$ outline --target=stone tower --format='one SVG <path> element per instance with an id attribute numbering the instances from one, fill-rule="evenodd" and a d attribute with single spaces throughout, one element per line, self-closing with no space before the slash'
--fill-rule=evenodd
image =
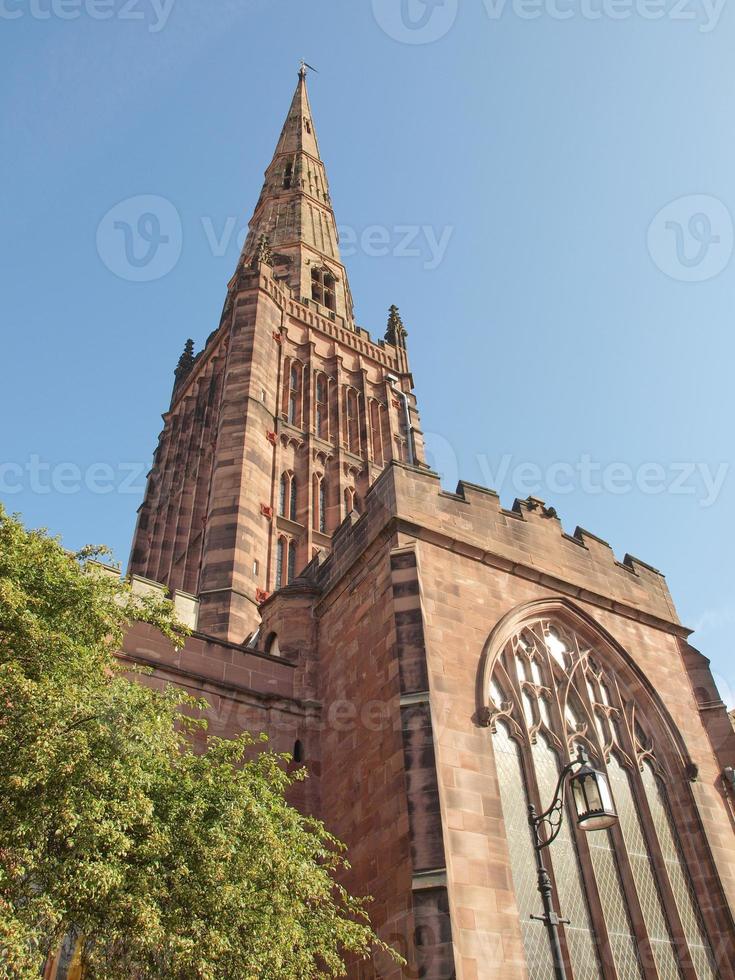
<path id="1" fill-rule="evenodd" d="M 200 605 L 199 629 L 218 638 L 241 644 L 259 625 L 258 607 L 271 591 L 287 584 L 317 553 L 329 549 L 332 532 L 351 511 L 361 511 L 366 491 L 389 461 L 423 462 L 423 446 L 405 343 L 406 332 L 396 309 L 392 306 L 384 340 L 375 341 L 355 323 L 348 277 L 340 256 L 337 228 L 307 92 L 306 69 L 302 67 L 293 99 L 250 224 L 248 236 L 228 290 L 220 322 L 196 357 L 189 341 L 176 369 L 172 402 L 165 416 L 136 529 L 129 571 L 198 597 Z"/>
<path id="2" fill-rule="evenodd" d="M 391 306 L 384 340 L 375 342 L 357 326 L 302 71 L 218 325 L 199 354 L 188 341 L 176 369 L 174 391 L 138 521 L 131 564 L 133 590 L 171 592 L 192 632 L 180 650 L 146 624 L 133 624 L 120 651 L 121 660 L 148 668 L 142 683 L 179 686 L 206 699 L 209 734 L 230 737 L 245 730 L 268 733 L 272 747 L 305 765 L 310 779 L 297 785 L 293 803 L 321 820 L 348 848 L 350 863 L 342 882 L 353 894 L 372 894 L 371 921 L 382 938 L 405 954 L 404 970 L 381 955 L 348 964 L 349 980 L 548 980 L 562 964 L 568 980 L 735 980 L 735 733 L 704 656 L 692 647 L 661 572 L 628 554 L 619 561 L 606 541 L 581 528 L 565 532 L 555 509 L 532 497 L 505 508 L 494 491 L 462 482 L 450 493 L 426 465 L 400 313 Z M 553 914 L 542 921 L 528 806 L 541 813 L 552 803 L 559 778 L 582 747 L 609 783 L 620 818 L 609 829 L 586 833 L 569 800 L 548 812 L 562 820 L 543 860 L 554 889 Z"/>

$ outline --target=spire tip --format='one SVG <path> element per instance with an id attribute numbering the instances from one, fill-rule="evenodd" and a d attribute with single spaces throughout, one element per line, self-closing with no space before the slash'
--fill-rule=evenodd
<path id="1" fill-rule="evenodd" d="M 318 73 L 317 69 L 305 62 L 302 58 L 300 62 L 299 73 L 299 78 L 305 81 L 307 74 L 307 70 L 309 70 Z"/>

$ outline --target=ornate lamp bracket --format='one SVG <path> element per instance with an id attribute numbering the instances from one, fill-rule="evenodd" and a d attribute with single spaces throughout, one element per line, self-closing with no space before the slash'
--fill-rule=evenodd
<path id="1" fill-rule="evenodd" d="M 534 844 L 536 851 L 540 852 L 554 842 L 560 833 L 563 821 L 566 781 L 567 777 L 579 763 L 578 759 L 566 765 L 559 776 L 553 800 L 549 807 L 542 814 L 537 814 L 534 804 L 528 804 L 529 820 L 534 830 Z"/>

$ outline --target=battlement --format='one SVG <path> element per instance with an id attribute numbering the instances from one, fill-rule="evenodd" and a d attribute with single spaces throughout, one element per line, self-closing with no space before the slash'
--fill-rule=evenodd
<path id="1" fill-rule="evenodd" d="M 367 494 L 364 514 L 348 516 L 333 535 L 332 553 L 321 565 L 313 562 L 308 575 L 327 591 L 364 549 L 392 522 L 400 532 L 466 557 L 537 582 L 550 589 L 615 610 L 633 612 L 639 618 L 650 618 L 681 628 L 664 576 L 650 565 L 628 554 L 619 561 L 607 541 L 578 526 L 571 535 L 564 530 L 556 510 L 536 497 L 515 501 L 511 509 L 504 509 L 496 492 L 461 480 L 454 493 L 442 490 L 437 473 L 394 462 L 383 472 Z"/>
<path id="2" fill-rule="evenodd" d="M 173 603 L 175 614 L 179 622 L 195 632 L 198 626 L 199 606 L 199 600 L 194 596 L 180 590 L 174 590 L 171 594 L 165 585 L 136 574 L 131 574 L 128 579 L 133 595 L 142 597 L 151 596 L 163 599 L 169 599 Z M 86 566 L 88 573 L 101 575 L 118 580 L 122 577 L 119 566 L 95 561 L 89 561 Z"/>

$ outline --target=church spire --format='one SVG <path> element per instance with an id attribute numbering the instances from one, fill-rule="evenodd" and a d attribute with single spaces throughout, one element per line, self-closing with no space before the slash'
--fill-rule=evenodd
<path id="1" fill-rule="evenodd" d="M 331 201 L 326 173 L 321 157 L 307 89 L 307 65 L 301 64 L 296 89 L 271 162 L 266 171 L 264 184 L 250 224 L 242 258 L 243 265 L 255 261 L 259 242 L 265 237 L 271 250 L 274 275 L 291 286 L 297 299 L 302 302 L 306 299 L 311 306 L 324 315 L 332 314 L 343 318 L 347 327 L 354 328 L 351 294 L 339 250 L 337 225 Z"/>
<path id="2" fill-rule="evenodd" d="M 282 154 L 287 154 L 303 151 L 309 154 L 317 160 L 321 161 L 318 143 L 313 123 L 306 82 L 307 76 L 306 66 L 302 62 L 298 75 L 298 83 L 274 154 L 274 158 Z"/>

